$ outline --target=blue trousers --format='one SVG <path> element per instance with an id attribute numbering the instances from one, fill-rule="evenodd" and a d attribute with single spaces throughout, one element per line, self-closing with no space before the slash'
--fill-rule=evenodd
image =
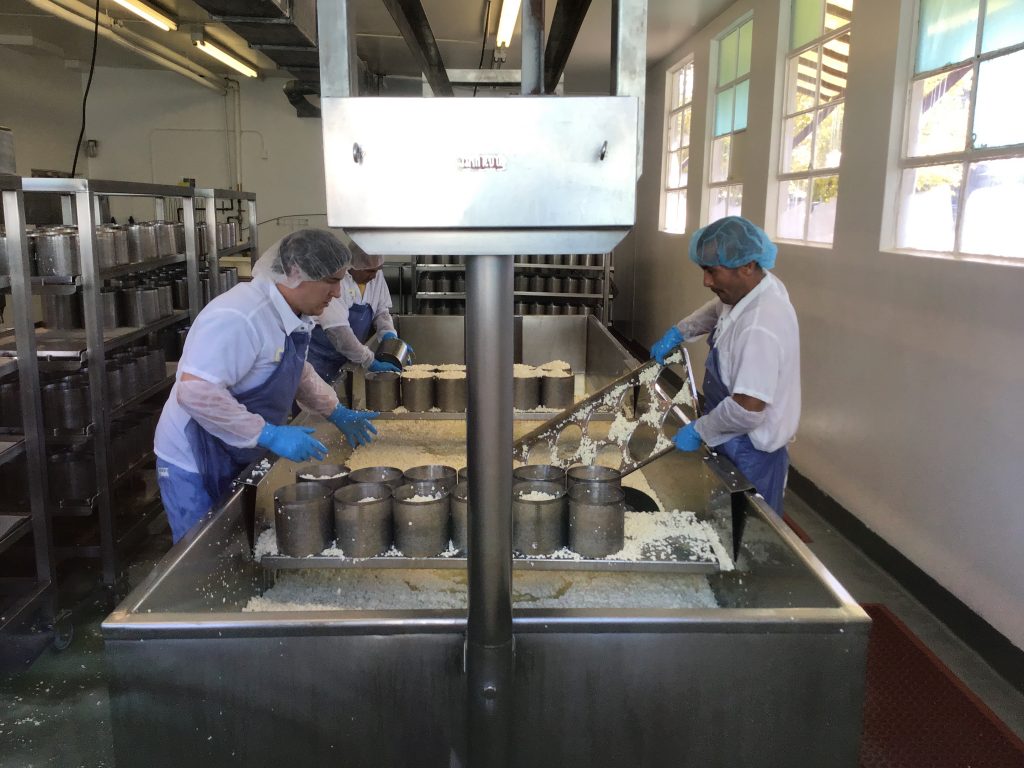
<path id="1" fill-rule="evenodd" d="M 177 543 L 212 507 L 214 501 L 207 492 L 202 476 L 197 473 L 191 473 L 158 458 L 156 462 L 158 484 L 163 504 L 172 532 L 173 541 Z"/>

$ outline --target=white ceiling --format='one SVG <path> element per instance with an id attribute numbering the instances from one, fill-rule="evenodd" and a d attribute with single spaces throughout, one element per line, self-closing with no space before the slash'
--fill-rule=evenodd
<path id="1" fill-rule="evenodd" d="M 91 52 L 92 34 L 29 4 L 26 0 L 4 0 L 0 14 L 0 44 L 39 55 L 58 56 L 87 67 Z M 228 70 L 194 49 L 189 40 L 188 25 L 206 23 L 208 36 L 258 66 L 265 76 L 275 77 L 273 62 L 246 45 L 245 41 L 222 25 L 210 24 L 208 15 L 191 0 L 149 0 L 177 20 L 185 29 L 175 33 L 162 32 L 109 0 L 100 0 L 101 11 L 123 22 L 129 30 L 151 38 L 215 72 L 227 74 Z M 447 68 L 474 68 L 479 65 L 487 0 L 423 0 L 424 8 Z M 609 73 L 611 0 L 593 0 L 566 68 L 565 83 L 569 92 L 602 92 L 608 89 Z M 359 54 L 377 74 L 416 77 L 419 73 L 382 0 L 356 0 Z M 648 0 L 648 63 L 655 63 L 730 5 L 732 0 Z M 96 61 L 99 66 L 152 68 L 158 65 L 100 37 Z M 488 31 L 492 42 L 502 0 L 492 1 Z M 504 67 L 518 67 L 518 30 Z M 549 23 L 555 7 L 555 0 L 547 0 L 546 6 Z M 491 66 L 490 42 L 483 66 Z M 80 0 L 90 6 L 92 0 Z"/>

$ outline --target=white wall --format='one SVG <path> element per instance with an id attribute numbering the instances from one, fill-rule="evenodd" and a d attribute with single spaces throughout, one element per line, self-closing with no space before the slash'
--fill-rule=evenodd
<path id="1" fill-rule="evenodd" d="M 100 152 L 91 165 L 92 177 L 160 183 L 177 183 L 184 177 L 195 178 L 198 186 L 233 188 L 234 116 L 231 98 L 201 87 L 176 74 L 166 71 L 98 68 L 89 105 L 89 137 L 100 141 Z M 242 186 L 257 195 L 257 211 L 259 220 L 272 220 L 260 227 L 260 242 L 264 247 L 298 226 L 326 226 L 321 131 L 319 119 L 299 119 L 281 91 L 285 80 L 253 81 L 242 78 Z M 300 218 L 277 222 L 276 217 L 303 214 Z"/>
<path id="2" fill-rule="evenodd" d="M 889 219 L 895 202 L 887 186 L 900 137 L 912 16 L 910 0 L 857 0 L 854 20 L 835 247 L 821 248 L 780 244 L 777 273 L 788 287 L 801 323 L 803 416 L 792 454 L 793 465 L 1020 647 L 1024 645 L 1024 560 L 1020 556 L 1024 525 L 1016 482 L 1024 452 L 1024 412 L 1018 399 L 1023 390 L 1024 268 L 899 254 L 881 248 L 883 222 Z M 686 258 L 687 237 L 657 231 L 666 70 L 692 52 L 697 75 L 690 167 L 704 168 L 710 41 L 746 12 L 754 11 L 754 39 L 749 128 L 746 137 L 744 216 L 764 223 L 776 136 L 774 117 L 783 83 L 776 43 L 787 38 L 788 20 L 779 16 L 780 0 L 741 0 L 648 73 L 645 172 L 639 186 L 636 246 L 617 252 L 617 270 L 635 272 L 620 284 L 633 290 L 620 304 L 633 307 L 630 329 L 638 340 L 648 345 L 671 323 L 708 298 L 698 270 Z M 689 214 L 692 232 L 700 218 L 700 195 L 695 194 L 697 172 L 692 170 Z"/>
<path id="3" fill-rule="evenodd" d="M 27 177 L 33 168 L 70 172 L 81 121 L 82 77 L 79 72 L 66 68 L 62 60 L 48 55 L 31 55 L 0 47 L 0 123 L 14 131 L 17 172 Z M 79 158 L 79 171 L 88 171 L 88 161 L 83 152 Z"/>

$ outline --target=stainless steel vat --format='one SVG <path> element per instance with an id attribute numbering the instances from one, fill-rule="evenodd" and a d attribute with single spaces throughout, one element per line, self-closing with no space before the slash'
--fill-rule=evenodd
<path id="1" fill-rule="evenodd" d="M 382 554 L 390 548 L 393 539 L 392 528 L 392 488 L 385 484 L 360 483 L 347 486 L 336 491 L 333 495 L 336 546 L 342 550 L 348 558 L 366 558 Z"/>

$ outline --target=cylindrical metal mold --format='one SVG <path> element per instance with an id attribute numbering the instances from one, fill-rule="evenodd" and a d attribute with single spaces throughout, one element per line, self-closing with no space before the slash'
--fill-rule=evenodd
<path id="1" fill-rule="evenodd" d="M 586 254 L 570 254 L 570 258 L 569 263 L 572 266 L 586 266 Z"/>
<path id="2" fill-rule="evenodd" d="M 583 278 L 580 282 L 580 293 L 585 294 L 595 294 L 595 280 L 591 278 Z"/>
<path id="3" fill-rule="evenodd" d="M 311 482 L 316 482 L 328 488 L 332 493 L 346 485 L 351 471 L 347 466 L 335 464 L 327 464 L 312 463 L 299 466 L 296 470 L 296 483 Z"/>
<path id="4" fill-rule="evenodd" d="M 414 483 L 425 482 L 438 484 L 450 491 L 458 481 L 456 468 L 444 465 L 421 465 L 405 470 L 404 475 L 407 483 Z"/>
<path id="5" fill-rule="evenodd" d="M 530 276 L 523 274 L 515 275 L 514 282 L 514 290 L 517 292 L 526 292 L 530 290 Z"/>
<path id="6" fill-rule="evenodd" d="M 185 241 L 184 224 L 179 222 L 173 224 L 174 252 L 176 254 L 183 254 L 186 248 Z"/>
<path id="7" fill-rule="evenodd" d="M 589 484 L 580 483 L 569 488 L 569 548 L 583 556 L 591 558 L 603 557 L 620 551 L 624 544 L 624 494 L 621 487 L 606 483 Z"/>
<path id="8" fill-rule="evenodd" d="M 149 372 L 149 377 L 154 385 L 158 384 L 168 377 L 166 365 L 166 356 L 163 348 L 152 348 L 148 350 L 146 359 Z"/>
<path id="9" fill-rule="evenodd" d="M 124 325 L 128 327 L 138 327 L 143 325 L 143 312 L 142 289 L 138 287 L 125 287 L 120 290 L 121 319 Z"/>
<path id="10" fill-rule="evenodd" d="M 100 292 L 101 313 L 102 313 L 104 327 L 108 329 L 119 327 L 121 321 L 118 294 L 117 290 L 113 288 L 103 288 Z"/>
<path id="11" fill-rule="evenodd" d="M 513 549 L 525 555 L 549 555 L 566 545 L 566 492 L 564 484 L 548 482 L 520 482 L 513 486 L 512 510 L 513 514 Z"/>
<path id="12" fill-rule="evenodd" d="M 365 393 L 367 408 L 372 411 L 385 412 L 392 411 L 399 406 L 400 380 L 400 375 L 393 372 L 384 372 L 380 373 L 368 373 L 365 377 Z"/>
<path id="13" fill-rule="evenodd" d="M 545 289 L 545 278 L 541 275 L 534 275 L 530 277 L 529 284 L 529 292 L 543 292 Z"/>
<path id="14" fill-rule="evenodd" d="M 562 305 L 553 302 L 546 305 L 545 310 L 545 314 L 550 315 L 557 315 L 562 314 Z"/>
<path id="15" fill-rule="evenodd" d="M 154 227 L 156 235 L 156 258 L 160 258 L 175 255 L 174 228 L 173 223 L 166 221 L 156 221 L 152 223 Z"/>
<path id="16" fill-rule="evenodd" d="M 450 504 L 451 526 L 451 541 L 455 549 L 464 554 L 468 552 L 468 527 L 469 505 L 469 486 L 467 480 L 461 479 L 451 491 Z"/>
<path id="17" fill-rule="evenodd" d="M 336 544 L 348 557 L 365 558 L 382 554 L 390 548 L 392 541 L 392 490 L 389 485 L 378 483 L 360 483 L 346 486 L 333 493 Z"/>
<path id="18" fill-rule="evenodd" d="M 536 254 L 531 254 L 527 256 L 527 262 L 531 264 L 540 264 L 544 263 L 542 255 Z"/>
<path id="19" fill-rule="evenodd" d="M 528 305 L 530 315 L 540 315 L 544 312 L 542 303 L 533 302 Z"/>
<path id="20" fill-rule="evenodd" d="M 141 313 L 142 325 L 148 325 L 154 322 L 160 318 L 160 306 L 158 289 L 154 287 L 146 287 L 141 289 Z"/>
<path id="21" fill-rule="evenodd" d="M 412 352 L 409 346 L 405 342 L 398 338 L 389 338 L 381 341 L 375 354 L 375 359 L 392 364 L 401 369 L 412 362 Z"/>
<path id="22" fill-rule="evenodd" d="M 349 484 L 368 484 L 381 483 L 386 484 L 394 490 L 406 482 L 402 470 L 394 467 L 376 466 L 352 470 L 349 476 Z"/>
<path id="23" fill-rule="evenodd" d="M 44 423 L 48 429 L 80 430 L 88 424 L 89 405 L 88 388 L 80 382 L 62 381 L 45 385 L 43 389 Z"/>
<path id="24" fill-rule="evenodd" d="M 554 465 L 538 464 L 517 467 L 513 469 L 514 482 L 535 482 L 560 484 L 564 489 L 566 486 L 566 473 L 564 469 Z"/>
<path id="25" fill-rule="evenodd" d="M 443 412 L 465 412 L 467 408 L 467 380 L 464 372 L 440 372 L 436 379 L 436 399 L 437 407 Z"/>
<path id="26" fill-rule="evenodd" d="M 452 291 L 452 281 L 450 277 L 444 273 L 435 278 L 435 292 L 447 293 Z"/>
<path id="27" fill-rule="evenodd" d="M 464 293 L 466 288 L 465 276 L 460 273 L 454 276 L 452 282 L 452 291 L 458 293 Z"/>
<path id="28" fill-rule="evenodd" d="M 174 311 L 173 302 L 173 285 L 165 280 L 156 285 L 157 297 L 158 317 L 166 317 L 171 315 Z"/>
<path id="29" fill-rule="evenodd" d="M 431 293 L 435 291 L 435 279 L 429 274 L 421 277 L 419 283 L 419 291 L 425 293 Z"/>
<path id="30" fill-rule="evenodd" d="M 572 276 L 564 278 L 562 290 L 565 293 L 577 294 L 581 292 L 581 280 L 579 277 Z"/>
<path id="31" fill-rule="evenodd" d="M 94 461 L 90 453 L 82 451 L 66 451 L 53 454 L 48 458 L 48 481 L 51 499 L 58 502 L 63 499 L 72 500 L 87 500 L 96 494 L 96 474 Z"/>
<path id="32" fill-rule="evenodd" d="M 51 330 L 65 330 L 81 328 L 83 324 L 82 316 L 81 297 L 78 293 L 67 295 L 43 293 L 41 297 L 44 323 Z"/>
<path id="33" fill-rule="evenodd" d="M 417 482 L 403 485 L 394 491 L 393 510 L 395 537 L 395 546 L 407 557 L 435 557 L 447 549 L 449 540 L 449 523 L 450 511 L 449 490 L 440 482 Z"/>
<path id="34" fill-rule="evenodd" d="M 514 305 L 514 314 L 520 316 L 529 314 L 529 304 L 526 302 L 516 302 Z"/>
<path id="35" fill-rule="evenodd" d="M 514 376 L 513 381 L 513 405 L 516 410 L 531 410 L 540 406 L 540 376 Z"/>
<path id="36" fill-rule="evenodd" d="M 300 483 L 279 488 L 274 494 L 275 526 L 280 554 L 293 557 L 303 557 L 318 554 L 328 547 L 333 538 L 333 512 L 329 489 L 319 483 Z"/>
<path id="37" fill-rule="evenodd" d="M 558 293 L 562 292 L 562 282 L 561 278 L 552 275 L 545 278 L 544 287 L 545 292 L 552 293 Z"/>
<path id="38" fill-rule="evenodd" d="M 469 474 L 468 467 L 463 467 L 458 470 L 457 479 L 459 483 L 468 481 L 468 476 Z"/>
<path id="39" fill-rule="evenodd" d="M 587 258 L 586 262 L 587 266 L 596 267 L 603 266 L 603 254 L 587 254 Z"/>
<path id="40" fill-rule="evenodd" d="M 207 252 L 207 225 L 205 222 L 201 222 L 196 225 L 196 234 L 197 252 L 200 257 L 206 256 Z"/>
<path id="41" fill-rule="evenodd" d="M 575 377 L 567 372 L 560 376 L 558 372 L 546 372 L 541 380 L 541 403 L 545 408 L 566 409 L 572 405 L 575 388 Z"/>
<path id="42" fill-rule="evenodd" d="M 564 308 L 564 314 L 569 315 L 580 315 L 580 309 L 579 305 L 575 304 L 567 304 Z"/>
<path id="43" fill-rule="evenodd" d="M 121 365 L 121 372 L 122 376 L 121 383 L 122 388 L 121 392 L 123 400 L 127 400 L 137 395 L 144 389 L 145 373 L 139 369 L 138 361 L 130 355 L 118 355 L 114 357 Z"/>
<path id="44" fill-rule="evenodd" d="M 173 285 L 173 308 L 179 310 L 188 309 L 189 304 L 188 289 L 188 279 L 185 277 L 175 278 Z"/>
<path id="45" fill-rule="evenodd" d="M 462 301 L 456 301 L 451 303 L 451 315 L 464 316 L 465 314 L 465 303 Z"/>
<path id="46" fill-rule="evenodd" d="M 20 401 L 20 389 L 18 381 L 8 381 L 0 383 L 0 427 L 15 429 L 20 429 L 22 425 L 22 415 Z"/>
<path id="47" fill-rule="evenodd" d="M 95 256 L 100 269 L 108 269 L 117 265 L 115 239 L 117 231 L 103 227 L 96 227 L 95 234 L 96 251 Z"/>
<path id="48" fill-rule="evenodd" d="M 434 375 L 411 377 L 405 374 L 401 379 L 401 386 L 402 404 L 409 412 L 427 412 L 435 405 L 435 379 Z"/>
<path id="49" fill-rule="evenodd" d="M 124 401 L 125 397 L 125 377 L 122 363 L 115 361 L 108 361 L 106 364 L 107 392 L 108 398 L 113 405 L 118 405 Z"/>
<path id="50" fill-rule="evenodd" d="M 553 254 L 543 254 L 543 263 L 550 265 L 556 265 L 558 262 L 557 255 Z"/>
<path id="51" fill-rule="evenodd" d="M 65 276 L 81 274 L 79 247 L 79 240 L 77 230 L 73 227 L 55 227 L 38 233 L 35 239 L 36 245 L 36 257 L 39 274 L 44 276 L 57 275 Z"/>
<path id="52" fill-rule="evenodd" d="M 9 128 L 4 126 L 0 126 L 0 173 L 7 174 L 12 176 L 17 174 L 13 131 Z"/>
<path id="53" fill-rule="evenodd" d="M 130 262 L 135 263 L 155 259 L 157 252 L 157 236 L 155 226 L 151 223 L 146 222 L 127 225 Z"/>
<path id="54" fill-rule="evenodd" d="M 621 474 L 619 470 L 599 465 L 576 465 L 569 468 L 566 473 L 566 481 L 569 488 L 577 484 L 590 485 L 608 485 L 615 487 L 621 487 Z"/>

